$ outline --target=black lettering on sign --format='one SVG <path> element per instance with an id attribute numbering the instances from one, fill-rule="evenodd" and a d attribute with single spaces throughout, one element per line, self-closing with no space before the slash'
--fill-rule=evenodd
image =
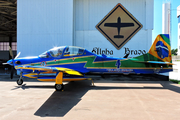
<path id="1" fill-rule="evenodd" d="M 146 54 L 146 50 L 131 50 L 128 48 L 124 47 L 125 53 L 124 52 L 125 55 L 129 54 L 130 55 L 141 55 Z"/>
<path id="2" fill-rule="evenodd" d="M 107 49 L 102 49 L 98 47 L 94 47 L 92 51 L 92 53 L 94 53 L 98 55 L 103 55 L 101 54 L 109 55 L 113 55 L 113 50 L 109 50 L 106 48 Z"/>
<path id="3" fill-rule="evenodd" d="M 125 54 L 130 54 L 130 52 L 129 48 L 125 48 Z"/>

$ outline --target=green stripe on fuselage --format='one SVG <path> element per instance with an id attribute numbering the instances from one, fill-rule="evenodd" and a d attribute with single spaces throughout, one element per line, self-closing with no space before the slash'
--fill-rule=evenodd
<path id="1" fill-rule="evenodd" d="M 121 61 L 121 65 L 120 69 L 121 67 L 126 68 L 124 67 L 129 68 L 143 68 L 141 69 L 146 68 L 158 68 L 162 66 L 161 64 L 156 64 L 144 63 L 147 61 L 156 61 L 163 62 L 163 61 L 155 57 L 148 53 L 134 58 L 123 60 Z M 165 65 L 163 65 L 163 68 L 168 68 L 171 66 Z"/>
<path id="2" fill-rule="evenodd" d="M 96 57 L 97 56 L 84 56 L 80 57 L 75 57 L 62 59 L 50 61 L 46 61 L 46 66 L 57 65 L 63 65 L 67 64 L 65 65 L 71 64 L 86 63 L 84 67 L 89 68 L 94 67 L 92 68 L 97 68 L 102 67 L 100 68 L 104 67 L 108 67 L 106 68 L 112 67 L 112 68 L 116 67 L 116 61 L 118 60 L 111 60 L 105 61 L 105 60 L 94 62 L 94 61 Z M 38 63 L 35 63 L 32 65 L 36 66 L 40 66 L 42 64 Z"/>

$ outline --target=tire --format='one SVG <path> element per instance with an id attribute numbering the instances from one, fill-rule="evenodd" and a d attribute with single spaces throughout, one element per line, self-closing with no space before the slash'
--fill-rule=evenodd
<path id="1" fill-rule="evenodd" d="M 56 91 L 62 91 L 64 89 L 64 85 L 62 84 L 55 84 L 55 87 Z"/>
<path id="2" fill-rule="evenodd" d="M 18 78 L 17 83 L 18 85 L 22 85 L 23 84 L 23 80 L 21 79 L 19 80 Z"/>

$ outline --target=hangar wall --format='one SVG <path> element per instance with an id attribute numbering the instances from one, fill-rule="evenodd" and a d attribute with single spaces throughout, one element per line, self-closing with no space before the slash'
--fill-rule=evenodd
<path id="1" fill-rule="evenodd" d="M 17 53 L 21 51 L 21 56 L 27 56 L 38 55 L 47 50 L 53 47 L 58 46 L 72 45 L 73 31 L 73 0 L 18 0 L 17 5 Z"/>
<path id="2" fill-rule="evenodd" d="M 72 45 L 83 47 L 91 51 L 97 48 L 104 50 L 113 51 L 113 54 L 109 55 L 115 57 L 123 57 L 128 50 L 131 50 L 130 58 L 139 55 L 138 52 L 134 54 L 135 53 L 131 51 L 136 51 L 140 50 L 148 52 L 149 49 L 152 43 L 153 16 L 153 12 L 154 0 L 45 0 L 47 1 L 41 0 L 18 0 L 17 13 L 17 50 L 22 52 L 21 56 L 38 55 L 43 52 L 55 46 Z M 144 27 L 126 44 L 119 50 L 117 50 L 95 27 L 103 18 L 105 16 L 115 7 L 117 3 L 121 3 Z"/>
<path id="3" fill-rule="evenodd" d="M 123 57 L 128 51 L 129 50 L 137 50 L 137 54 L 133 52 L 129 56 L 132 57 L 139 55 L 138 52 L 140 53 L 138 50 L 145 50 L 147 53 L 152 43 L 152 39 L 153 19 L 153 0 L 100 0 L 75 0 L 74 10 L 75 12 L 75 28 L 74 45 L 77 46 L 83 47 L 91 51 L 95 49 L 97 54 L 97 50 L 96 48 L 103 50 L 113 51 L 113 55 L 108 55 L 115 57 Z M 115 7 L 117 3 L 120 3 L 143 25 L 143 28 L 125 45 L 119 50 L 118 50 L 94 27 L 103 19 L 103 17 L 107 15 L 107 13 L 111 11 L 113 7 Z"/>

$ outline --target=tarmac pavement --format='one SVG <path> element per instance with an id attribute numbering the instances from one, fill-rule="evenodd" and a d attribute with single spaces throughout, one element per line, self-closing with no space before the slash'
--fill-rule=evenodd
<path id="1" fill-rule="evenodd" d="M 55 91 L 54 86 L 54 82 L 39 82 L 35 79 L 28 79 L 24 78 L 24 82 L 22 86 L 18 86 L 15 81 L 19 78 L 16 75 L 12 81 L 8 76 L 10 75 L 0 74 L 0 120 L 8 120 L 12 119 L 21 120 L 27 120 L 34 119 L 32 120 L 46 119 L 57 120 L 55 119 L 72 120 L 180 120 L 180 85 L 168 81 L 164 81 L 161 79 L 159 79 L 155 76 L 140 76 L 136 75 L 124 76 L 104 76 L 104 78 L 99 77 L 93 78 L 96 86 L 92 86 L 91 81 L 88 80 L 75 82 L 66 82 L 64 91 L 62 92 Z"/>

